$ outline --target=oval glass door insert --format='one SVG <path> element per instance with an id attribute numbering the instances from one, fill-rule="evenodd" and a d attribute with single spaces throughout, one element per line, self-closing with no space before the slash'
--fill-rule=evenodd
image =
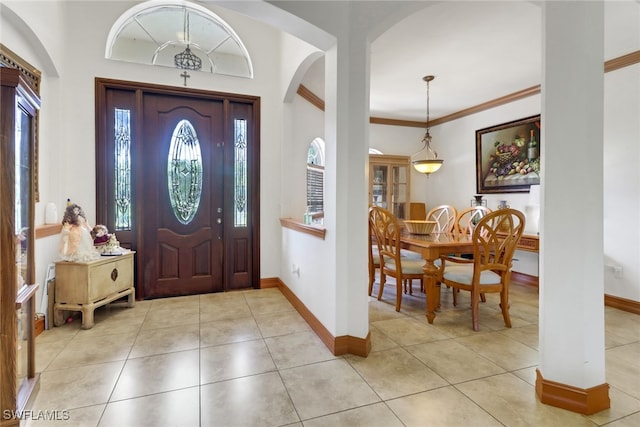
<path id="1" fill-rule="evenodd" d="M 201 197 L 203 172 L 201 152 L 200 146 L 195 129 L 188 120 L 181 120 L 174 129 L 169 149 L 167 173 L 168 189 L 171 206 L 175 216 L 183 224 L 187 224 L 192 221 L 197 212 Z"/>

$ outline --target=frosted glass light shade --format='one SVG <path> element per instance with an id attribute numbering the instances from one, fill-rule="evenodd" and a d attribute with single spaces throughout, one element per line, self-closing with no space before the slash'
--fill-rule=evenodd
<path id="1" fill-rule="evenodd" d="M 443 163 L 443 160 L 436 159 L 432 160 L 421 160 L 413 161 L 412 163 L 414 167 L 418 172 L 423 173 L 428 175 L 435 172 L 440 169 Z"/>

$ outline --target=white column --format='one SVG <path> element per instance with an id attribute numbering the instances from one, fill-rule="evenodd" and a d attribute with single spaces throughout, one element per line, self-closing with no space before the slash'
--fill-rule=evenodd
<path id="1" fill-rule="evenodd" d="M 327 241 L 333 241 L 333 258 L 329 264 L 335 266 L 335 279 L 325 284 L 327 294 L 331 295 L 329 311 L 333 311 L 335 330 L 332 331 L 335 337 L 366 338 L 369 332 L 368 311 L 367 206 L 367 176 L 369 113 L 369 45 L 366 37 L 370 21 L 359 19 L 351 2 L 283 2 L 280 6 L 316 25 L 335 37 L 336 43 L 325 50 L 325 136 L 326 147 L 325 170 L 325 190 L 329 197 L 325 198 L 325 225 L 327 229 Z"/>
<path id="2" fill-rule="evenodd" d="M 609 402 L 605 381 L 603 237 L 603 159 L 604 7 L 601 1 L 570 2 L 551 1 L 543 4 L 542 143 L 542 174 L 540 267 L 539 376 L 537 383 L 538 395 L 544 396 L 541 390 L 549 382 L 556 382 L 581 391 L 599 386 Z"/>
<path id="3" fill-rule="evenodd" d="M 336 335 L 365 338 L 369 332 L 368 319 L 367 218 L 367 179 L 369 99 L 369 56 L 365 28 L 360 28 L 360 32 L 355 31 L 347 25 L 339 35 L 336 47 L 325 54 L 325 135 L 335 135 L 334 155 L 327 164 L 327 170 L 335 167 L 335 174 L 326 173 L 327 185 L 335 186 L 335 220 L 336 310 Z"/>
<path id="4" fill-rule="evenodd" d="M 335 233 L 335 281 L 327 284 L 327 292 L 335 296 L 335 329 L 334 334 L 338 337 L 346 336 L 365 339 L 369 331 L 368 318 L 367 217 L 369 125 L 369 91 L 370 81 L 369 58 L 369 40 L 417 9 L 424 7 L 423 2 L 369 2 L 347 1 L 325 2 L 317 1 L 303 2 L 292 1 L 288 2 L 275 2 L 278 6 L 325 31 L 337 40 L 337 44 L 325 47 L 325 139 L 326 144 L 325 187 L 328 193 L 335 193 L 335 199 L 325 199 L 325 225 L 328 233 Z"/>

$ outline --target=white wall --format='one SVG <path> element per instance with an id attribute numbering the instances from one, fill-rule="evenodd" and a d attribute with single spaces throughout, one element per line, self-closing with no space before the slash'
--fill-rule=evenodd
<path id="1" fill-rule="evenodd" d="M 640 215 L 640 175 L 636 166 L 640 151 L 637 143 L 640 139 L 640 83 L 638 65 L 608 73 L 605 77 L 604 169 L 604 239 L 605 267 L 605 293 L 640 302 L 640 243 L 640 228 L 637 220 Z M 411 200 L 427 202 L 428 208 L 446 203 L 461 208 L 468 206 L 471 198 L 476 192 L 475 169 L 475 130 L 540 113 L 540 96 L 534 96 L 432 128 L 433 147 L 445 162 L 442 169 L 428 178 L 413 172 L 411 179 Z M 637 2 L 605 2 L 605 47 L 606 59 L 611 59 L 640 49 L 640 8 Z M 370 146 L 389 154 L 411 155 L 420 149 L 424 129 L 379 125 L 370 125 Z M 489 208 L 495 208 L 500 200 L 506 199 L 511 207 L 525 211 L 528 200 L 527 193 L 485 195 Z M 513 270 L 534 275 L 538 275 L 538 256 L 529 252 L 517 251 Z M 616 277 L 613 268 L 622 268 L 622 274 Z"/>
<path id="2" fill-rule="evenodd" d="M 636 65 L 605 74 L 604 172 L 604 237 L 605 267 L 605 293 L 640 302 L 640 187 L 640 171 L 637 167 L 640 156 L 640 120 L 640 65 Z M 442 204 L 451 204 L 459 208 L 467 207 L 476 191 L 475 164 L 475 134 L 476 130 L 540 113 L 540 96 L 538 95 L 469 116 L 431 128 L 433 147 L 444 162 L 443 168 L 428 178 L 415 172 L 411 176 L 411 201 L 425 201 L 428 208 Z M 424 129 L 381 125 L 370 125 L 370 146 L 389 154 L 411 155 L 420 149 Z M 499 200 L 507 200 L 511 207 L 524 211 L 528 201 L 528 194 L 515 193 L 485 195 L 490 208 L 497 207 Z M 513 270 L 533 275 L 538 275 L 538 258 L 536 254 L 517 250 Z M 613 267 L 622 267 L 622 273 L 617 276 L 614 272 Z M 632 19 L 638 20 L 638 15 L 631 13 Z M 574 159 L 579 162 L 579 152 Z M 541 141 L 542 151 L 546 142 Z"/>
<path id="3" fill-rule="evenodd" d="M 636 301 L 640 301 L 640 216 L 640 171 L 637 166 L 640 162 L 640 100 L 640 64 L 605 74 L 605 111 L 604 144 L 604 215 L 605 293 Z M 622 269 L 619 274 L 613 270 L 618 267 Z"/>
<path id="4" fill-rule="evenodd" d="M 534 115 L 540 113 L 540 96 L 536 95 L 510 104 L 485 111 L 434 127 L 429 130 L 433 138 L 432 147 L 444 161 L 442 168 L 428 177 L 413 171 L 411 177 L 411 200 L 425 202 L 428 209 L 443 204 L 453 205 L 459 210 L 467 208 L 476 192 L 475 130 Z M 424 129 L 373 124 L 370 129 L 370 146 L 389 154 L 412 155 L 422 148 L 421 140 L 424 134 Z M 528 193 L 509 193 L 507 194 L 490 194 L 484 195 L 489 208 L 496 209 L 500 200 L 507 200 L 510 207 L 524 211 L 529 199 Z M 514 271 L 532 275 L 538 275 L 538 254 L 518 250 L 515 256 Z"/>
<path id="5" fill-rule="evenodd" d="M 468 207 L 473 196 L 476 192 L 476 147 L 475 132 L 480 129 L 534 115 L 540 113 L 540 96 L 538 95 L 462 118 L 453 122 L 446 123 L 433 129 L 432 133 L 439 155 L 445 162 L 440 171 L 429 178 L 430 183 L 433 187 L 432 196 L 436 204 L 452 204 L 459 209 Z M 496 209 L 500 200 L 506 200 L 509 206 L 524 212 L 529 199 L 528 193 L 506 193 L 504 194 L 486 194 L 487 206 L 492 209 Z M 514 271 L 538 276 L 538 257 L 536 253 L 517 251 L 514 257 Z M 544 149 L 544 141 L 541 141 L 542 149 Z"/>
<path id="6" fill-rule="evenodd" d="M 613 71 L 605 74 L 604 82 L 605 86 L 604 149 L 604 217 L 605 293 L 635 301 L 640 301 L 640 195 L 640 171 L 637 166 L 640 162 L 640 91 L 640 63 L 630 67 Z M 605 2 L 605 59 L 612 59 L 640 49 L 640 2 Z M 619 275 L 614 272 L 615 266 L 623 269 Z M 610 31 L 614 28 L 623 28 L 625 31 Z"/>
<path id="7" fill-rule="evenodd" d="M 91 223 L 95 223 L 95 135 L 94 112 L 94 78 L 100 77 L 175 86 L 184 84 L 175 69 L 104 60 L 105 42 L 111 26 L 122 12 L 138 2 L 93 1 L 89 2 L 3 2 L 24 21 L 37 36 L 56 66 L 60 76 L 43 74 L 40 136 L 41 202 L 36 205 L 36 225 L 43 223 L 45 202 L 55 201 L 60 214 L 68 197 L 83 207 Z M 280 247 L 280 172 L 282 129 L 282 95 L 280 63 L 281 32 L 242 15 L 212 6 L 213 11 L 229 22 L 243 40 L 252 58 L 256 78 L 249 79 L 193 72 L 187 85 L 192 88 L 261 96 L 261 277 L 280 277 L 280 251 L 272 249 Z M 23 30 L 17 29 L 5 21 L 7 13 L 3 12 L 2 41 L 10 48 L 37 67 L 42 65 L 32 41 L 24 39 Z M 58 236 L 37 240 L 36 247 L 37 281 L 42 284 L 47 265 L 57 258 Z M 41 13 L 52 8 L 56 9 L 56 13 Z M 54 16 L 44 24 L 41 20 Z"/>
<path id="8" fill-rule="evenodd" d="M 55 201 L 60 206 L 59 186 L 60 178 L 58 172 L 61 168 L 59 149 L 53 141 L 58 140 L 59 109 L 49 99 L 59 99 L 60 95 L 59 79 L 56 78 L 57 70 L 51 60 L 50 52 L 60 52 L 63 44 L 55 31 L 57 25 L 46 25 L 41 22 L 47 18 L 56 23 L 61 15 L 62 4 L 50 2 L 4 2 L 1 9 L 0 24 L 0 40 L 6 46 L 43 73 L 41 83 L 40 92 L 42 103 L 39 118 L 39 162 L 38 169 L 40 202 L 35 204 L 35 225 L 44 223 L 44 208 L 48 201 Z M 36 311 L 46 312 L 41 306 L 47 267 L 53 260 L 52 254 L 58 251 L 59 237 L 53 236 L 37 240 L 35 249 L 36 271 L 36 281 L 40 286 L 36 296 Z M 30 6 L 42 12 L 40 16 L 31 17 L 29 12 Z M 33 23 L 36 28 L 42 28 L 42 32 L 34 32 L 33 28 L 25 24 Z"/>
<path id="9" fill-rule="evenodd" d="M 61 210 L 68 196 L 85 208 L 92 223 L 95 219 L 94 132 L 94 77 L 102 77 L 179 86 L 183 83 L 176 70 L 104 60 L 103 56 L 108 30 L 119 15 L 137 2 L 29 2 L 4 2 L 0 32 L 2 42 L 44 72 L 42 87 L 43 104 L 40 119 L 40 202 L 36 207 L 36 223 L 43 223 L 45 202 L 54 201 Z M 326 242 L 280 229 L 279 216 L 297 216 L 299 203 L 286 194 L 291 190 L 297 192 L 300 186 L 288 165 L 291 157 L 304 159 L 305 150 L 293 142 L 307 145 L 316 134 L 315 127 L 320 122 L 313 107 L 300 105 L 297 99 L 290 108 L 282 105 L 283 96 L 296 62 L 304 57 L 303 53 L 285 62 L 279 47 L 290 44 L 279 31 L 237 13 L 207 4 L 212 10 L 230 23 L 244 41 L 253 60 L 256 78 L 252 80 L 193 72 L 188 86 L 202 89 L 258 95 L 262 98 L 261 139 L 262 146 L 261 193 L 261 277 L 282 277 L 331 331 L 334 320 L 324 317 L 329 311 L 325 303 L 335 297 L 321 297 L 323 284 L 335 275 L 313 263 L 332 247 L 330 231 Z M 605 269 L 605 293 L 640 301 L 640 262 L 638 217 L 640 200 L 639 176 L 637 171 L 640 105 L 639 71 L 637 66 L 607 74 L 605 81 L 605 262 L 623 267 L 620 279 Z M 445 162 L 442 170 L 428 178 L 412 173 L 412 200 L 425 201 L 430 206 L 449 203 L 461 208 L 467 206 L 475 191 L 475 130 L 540 112 L 540 98 L 536 96 L 432 128 L 433 147 Z M 391 154 L 414 154 L 419 148 L 424 129 L 370 125 L 370 146 Z M 42 285 L 47 265 L 58 255 L 56 236 L 39 240 L 36 245 L 37 279 Z M 491 208 L 505 198 L 513 208 L 522 209 L 528 200 L 526 194 L 486 195 Z M 623 19 L 640 22 L 636 3 L 632 10 L 618 9 L 607 18 L 610 26 Z M 531 273 L 537 263 L 528 257 L 518 271 Z M 13 12 L 26 22 L 30 31 L 14 27 Z M 300 265 L 300 278 L 290 275 L 292 263 Z M 632 35 L 628 46 L 638 46 L 638 33 Z M 286 128 L 289 123 L 298 123 L 292 128 Z"/>
<path id="10" fill-rule="evenodd" d="M 468 207 L 476 192 L 475 145 L 475 130 L 538 114 L 540 109 L 540 96 L 534 96 L 503 106 L 482 112 L 434 127 L 429 130 L 433 138 L 432 147 L 444 161 L 442 168 L 437 172 L 427 177 L 413 170 L 411 177 L 411 201 L 427 202 L 427 209 L 443 204 L 450 204 L 461 210 Z M 378 149 L 387 154 L 412 155 L 422 148 L 421 140 L 425 129 L 372 124 L 370 128 L 370 147 Z M 523 210 L 528 201 L 528 193 L 485 194 L 489 208 L 496 209 L 500 200 L 506 200 L 511 207 Z"/>
<path id="11" fill-rule="evenodd" d="M 282 236 L 280 278 L 314 314 L 328 330 L 335 334 L 336 328 L 336 321 L 334 313 L 335 288 L 332 284 L 335 280 L 335 267 L 333 261 L 335 257 L 332 250 L 335 244 L 335 232 L 328 230 L 325 240 L 289 229 L 282 228 Z M 291 102 L 285 105 L 285 120 L 284 129 L 290 129 L 283 142 L 282 161 L 285 166 L 282 171 L 282 216 L 301 220 L 306 206 L 306 173 L 307 151 L 312 140 L 317 137 L 324 137 L 324 113 L 299 96 L 295 96 Z M 299 274 L 293 273 L 293 266 L 297 267 Z M 326 189 L 324 197 L 331 197 Z"/>

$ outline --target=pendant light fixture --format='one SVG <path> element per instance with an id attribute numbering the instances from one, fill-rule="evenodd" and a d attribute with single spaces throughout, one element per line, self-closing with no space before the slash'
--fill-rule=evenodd
<path id="1" fill-rule="evenodd" d="M 174 60 L 175 65 L 178 69 L 199 71 L 202 66 L 202 60 L 190 50 L 190 39 L 189 16 L 186 8 L 184 8 L 184 41 L 186 45 L 186 49 L 182 52 L 175 55 Z"/>
<path id="2" fill-rule="evenodd" d="M 414 156 L 426 150 L 426 158 L 423 160 L 416 160 L 412 161 L 413 166 L 418 172 L 426 174 L 428 176 L 432 173 L 440 169 L 443 163 L 443 160 L 437 158 L 437 154 L 430 146 L 432 138 L 429 132 L 429 83 L 436 77 L 429 75 L 422 78 L 427 84 L 427 109 L 426 132 L 422 140 L 423 148 L 417 153 Z"/>

